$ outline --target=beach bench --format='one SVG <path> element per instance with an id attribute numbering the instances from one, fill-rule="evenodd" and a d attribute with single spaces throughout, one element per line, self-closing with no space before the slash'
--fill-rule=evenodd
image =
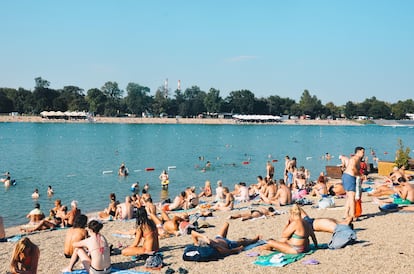
<path id="1" fill-rule="evenodd" d="M 331 178 L 334 179 L 338 179 L 342 178 L 342 171 L 340 166 L 326 166 L 326 176 Z"/>

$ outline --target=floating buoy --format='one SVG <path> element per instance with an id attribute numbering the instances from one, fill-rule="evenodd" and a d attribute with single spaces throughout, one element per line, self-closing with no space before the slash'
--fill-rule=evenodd
<path id="1" fill-rule="evenodd" d="M 176 169 L 176 166 L 168 166 L 168 170 L 172 169 Z"/>
<path id="2" fill-rule="evenodd" d="M 140 169 L 136 169 L 138 170 L 134 170 L 134 172 L 139 172 L 143 170 Z"/>
<path id="3" fill-rule="evenodd" d="M 277 159 L 273 159 L 272 162 L 278 162 L 278 160 Z"/>
<path id="4" fill-rule="evenodd" d="M 145 171 L 152 171 L 156 170 L 152 167 L 147 167 L 149 168 L 145 168 Z"/>
<path id="5" fill-rule="evenodd" d="M 307 159 L 305 160 L 308 160 L 313 159 L 311 158 L 313 157 L 309 156 L 305 158 Z"/>
<path id="6" fill-rule="evenodd" d="M 249 161 L 244 161 L 242 164 L 246 165 L 250 163 Z"/>
<path id="7" fill-rule="evenodd" d="M 384 154 L 388 154 L 388 152 L 384 152 Z"/>
<path id="8" fill-rule="evenodd" d="M 106 170 L 101 173 L 103 174 L 109 174 L 114 172 L 111 170 Z"/>

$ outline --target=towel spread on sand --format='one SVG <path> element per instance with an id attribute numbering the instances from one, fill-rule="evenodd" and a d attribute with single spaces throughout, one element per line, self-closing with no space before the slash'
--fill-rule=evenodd
<path id="1" fill-rule="evenodd" d="M 135 235 L 125 234 L 113 233 L 112 236 L 122 238 L 126 238 L 130 239 L 135 238 Z"/>
<path id="2" fill-rule="evenodd" d="M 297 261 L 301 259 L 307 255 L 309 255 L 315 252 L 315 247 L 312 243 L 310 246 L 310 250 L 308 252 L 296 254 L 285 254 L 277 251 L 273 252 L 270 254 L 262 256 L 259 256 L 254 263 L 254 264 L 262 266 L 273 266 L 282 267 L 286 265 Z M 318 245 L 319 250 L 320 249 L 327 249 L 327 244 Z"/>
<path id="3" fill-rule="evenodd" d="M 258 246 L 260 246 L 266 244 L 266 241 L 264 240 L 260 240 L 255 243 L 248 245 L 245 247 L 244 246 L 244 250 L 249 250 L 254 248 Z"/>
<path id="4" fill-rule="evenodd" d="M 150 272 L 144 272 L 132 270 L 121 270 L 113 268 L 111 272 L 111 273 L 120 274 L 150 274 Z M 74 270 L 71 272 L 63 272 L 66 274 L 88 274 L 86 270 L 84 269 L 80 269 L 82 270 Z"/>
<path id="5" fill-rule="evenodd" d="M 311 250 L 305 253 L 293 254 L 287 254 L 281 253 L 277 251 L 270 254 L 269 255 L 259 256 L 254 263 L 254 264 L 262 266 L 273 266 L 282 267 L 288 264 L 292 263 L 301 259 L 307 255 L 314 253 L 315 250 L 311 249 Z"/>

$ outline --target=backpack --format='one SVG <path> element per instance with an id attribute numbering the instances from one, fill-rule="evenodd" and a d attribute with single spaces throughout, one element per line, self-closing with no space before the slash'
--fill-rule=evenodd
<path id="1" fill-rule="evenodd" d="M 145 262 L 145 267 L 151 269 L 159 269 L 163 267 L 163 257 L 161 253 L 154 253 L 153 255 L 149 255 Z"/>
<path id="2" fill-rule="evenodd" d="M 331 240 L 328 245 L 329 250 L 330 249 L 337 249 L 345 247 L 347 244 L 351 244 L 355 242 L 357 238 L 355 231 L 350 228 L 350 227 L 346 225 L 338 224 L 336 227 Z"/>
<path id="3" fill-rule="evenodd" d="M 188 245 L 184 250 L 183 256 L 182 257 L 184 261 L 192 261 L 205 262 L 215 260 L 217 260 L 220 256 L 217 250 L 212 247 L 207 245 L 203 246 Z"/>

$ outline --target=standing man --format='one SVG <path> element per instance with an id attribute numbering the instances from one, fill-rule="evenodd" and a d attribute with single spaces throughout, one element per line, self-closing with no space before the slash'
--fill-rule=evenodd
<path id="1" fill-rule="evenodd" d="M 267 161 L 266 168 L 267 177 L 270 179 L 274 179 L 273 178 L 275 172 L 275 169 L 271 162 L 269 161 Z"/>
<path id="2" fill-rule="evenodd" d="M 355 218 L 355 206 L 356 186 L 356 182 L 357 178 L 360 174 L 360 162 L 364 155 L 365 149 L 362 147 L 355 147 L 355 153 L 349 160 L 342 177 L 343 186 L 346 192 L 345 212 L 344 217 L 346 218 L 350 217 Z"/>

